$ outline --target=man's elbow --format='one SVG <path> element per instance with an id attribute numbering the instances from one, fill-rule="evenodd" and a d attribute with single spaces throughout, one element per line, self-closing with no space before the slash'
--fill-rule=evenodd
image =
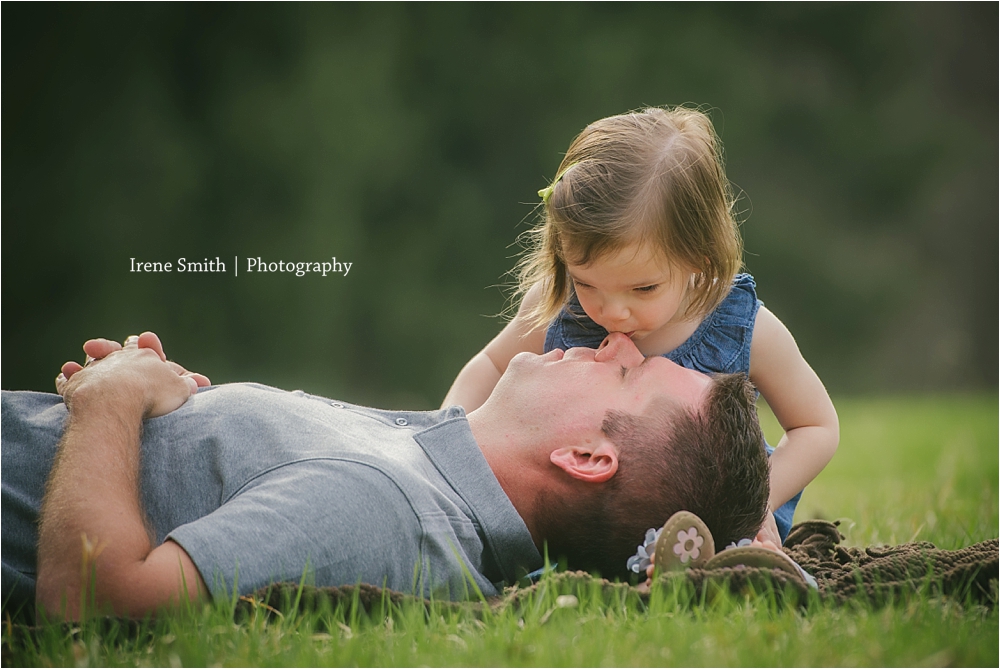
<path id="1" fill-rule="evenodd" d="M 35 591 L 35 599 L 36 617 L 40 620 L 54 621 L 59 620 L 78 620 L 81 616 L 81 589 L 78 583 L 71 579 L 63 577 L 53 570 L 40 569 L 37 577 Z"/>
<path id="2" fill-rule="evenodd" d="M 142 615 L 153 610 L 147 599 L 157 594 L 155 590 L 134 577 L 134 570 L 126 569 L 119 564 L 101 560 L 91 564 L 88 570 L 86 563 L 74 565 L 59 565 L 49 569 L 40 568 L 36 583 L 35 602 L 37 619 L 50 621 L 67 620 L 75 621 L 98 615 Z"/>
<path id="3" fill-rule="evenodd" d="M 94 615 L 115 614 L 123 612 L 120 603 L 121 593 L 115 592 L 116 588 L 102 587 L 100 576 L 97 569 L 91 570 L 90 577 L 85 582 L 82 578 L 86 568 L 81 566 L 78 570 L 67 569 L 61 572 L 57 569 L 45 570 L 40 569 L 36 583 L 35 603 L 36 609 L 36 616 L 39 620 L 56 621 L 62 620 L 77 621 Z"/>

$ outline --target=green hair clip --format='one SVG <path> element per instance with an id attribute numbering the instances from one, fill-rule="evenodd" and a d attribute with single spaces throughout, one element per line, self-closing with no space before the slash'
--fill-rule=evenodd
<path id="1" fill-rule="evenodd" d="M 567 172 L 580 163 L 572 163 L 559 173 L 550 185 L 538 191 L 538 194 L 543 203 L 547 205 L 549 199 L 556 186 Z"/>

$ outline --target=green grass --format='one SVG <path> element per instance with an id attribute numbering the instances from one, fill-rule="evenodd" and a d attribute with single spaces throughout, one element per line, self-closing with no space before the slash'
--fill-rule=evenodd
<path id="1" fill-rule="evenodd" d="M 549 582 L 520 607 L 483 614 L 437 606 L 429 612 L 410 604 L 366 616 L 348 607 L 303 615 L 268 616 L 264 609 L 236 624 L 230 607 L 220 604 L 197 607 L 127 631 L 92 622 L 75 626 L 53 626 L 34 632 L 5 623 L 3 627 L 3 664 L 59 666 L 424 665 L 640 666 L 657 665 L 791 665 L 996 666 L 998 662 L 998 613 L 939 598 L 915 596 L 892 607 L 873 609 L 863 604 L 839 607 L 812 602 L 804 609 L 777 606 L 772 597 L 721 596 L 697 602 L 684 590 L 657 590 L 646 606 L 633 597 L 603 594 L 592 585 L 571 586 Z M 851 399 L 838 401 L 843 438 L 837 457 L 805 493 L 797 518 L 841 519 L 848 546 L 926 540 L 947 549 L 998 536 L 997 396 Z M 776 439 L 773 418 L 763 416 L 770 439 Z M 557 598 L 572 593 L 577 601 Z"/>
<path id="2" fill-rule="evenodd" d="M 796 513 L 796 521 L 814 518 L 841 519 L 847 545 L 863 546 L 878 543 L 894 544 L 915 541 L 930 541 L 940 548 L 954 549 L 998 535 L 998 427 L 997 396 L 966 396 L 899 398 L 855 398 L 836 401 L 841 424 L 841 442 L 836 456 L 805 492 Z M 760 417 L 770 443 L 776 443 L 781 431 L 770 412 L 764 406 Z"/>

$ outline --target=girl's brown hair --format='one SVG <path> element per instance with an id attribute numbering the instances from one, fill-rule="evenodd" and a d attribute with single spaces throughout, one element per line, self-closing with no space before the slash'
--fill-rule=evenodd
<path id="1" fill-rule="evenodd" d="M 544 192 L 543 222 L 523 235 L 527 250 L 516 268 L 520 295 L 536 284 L 543 285 L 543 295 L 527 316 L 534 326 L 550 322 L 569 299 L 571 287 L 566 264 L 585 264 L 634 244 L 654 244 L 669 263 L 695 271 L 696 277 L 685 316 L 705 315 L 717 306 L 729 291 L 733 278 L 742 264 L 742 245 L 734 212 L 734 196 L 724 172 L 721 144 L 707 115 L 695 109 L 680 107 L 666 109 L 654 108 L 602 119 L 587 126 L 572 142 L 551 185 Z"/>

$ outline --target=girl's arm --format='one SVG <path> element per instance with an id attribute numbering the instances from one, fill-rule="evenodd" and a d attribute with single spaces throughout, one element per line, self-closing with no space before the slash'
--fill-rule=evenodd
<path id="1" fill-rule="evenodd" d="M 502 331 L 465 365 L 453 383 L 441 406 L 461 405 L 468 413 L 475 410 L 486 402 L 510 361 L 518 353 L 526 351 L 541 354 L 544 346 L 545 326 L 532 327 L 525 316 L 539 299 L 541 287 L 537 285 L 527 291 L 514 319 L 505 326 Z"/>
<path id="2" fill-rule="evenodd" d="M 761 307 L 757 315 L 751 348 L 750 377 L 767 402 L 785 432 L 770 459 L 771 468 L 769 510 L 773 512 L 814 479 L 833 457 L 839 442 L 839 421 L 832 402 L 821 381 L 802 356 L 790 332 L 769 310 Z"/>

